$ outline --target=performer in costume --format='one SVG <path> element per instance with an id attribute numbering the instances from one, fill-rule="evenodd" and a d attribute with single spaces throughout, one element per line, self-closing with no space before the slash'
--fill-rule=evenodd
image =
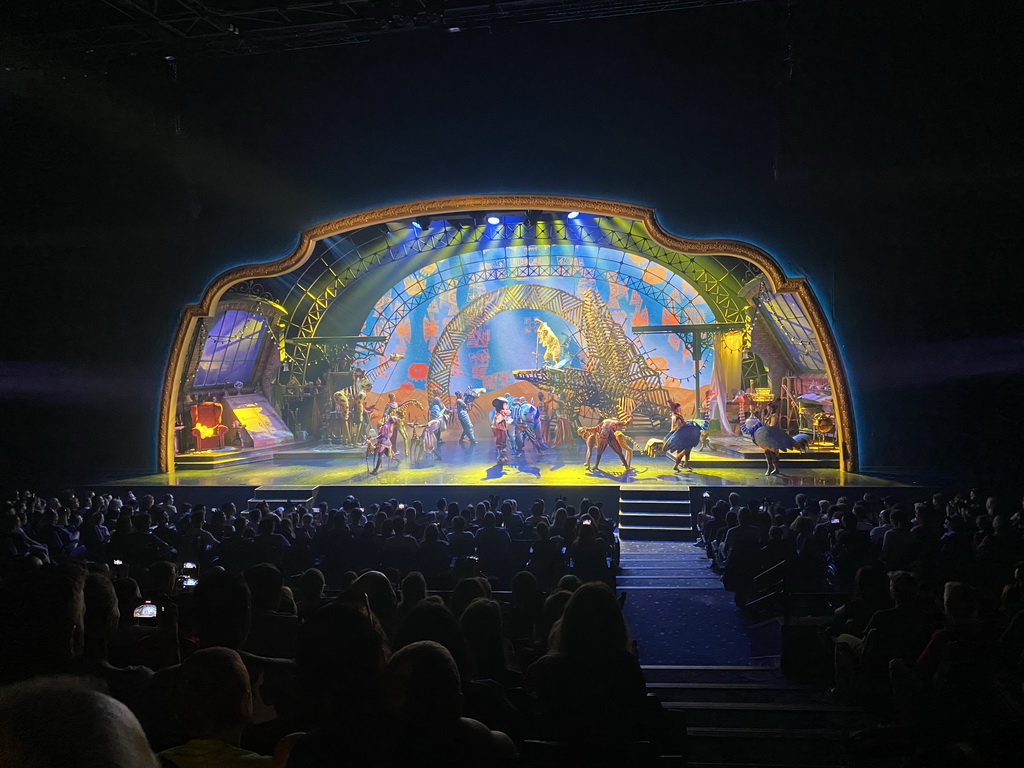
<path id="1" fill-rule="evenodd" d="M 562 411 L 561 405 L 552 395 L 550 401 L 552 405 L 551 418 L 554 424 L 554 441 L 554 446 L 571 445 L 573 441 L 571 424 L 568 418 Z"/>
<path id="2" fill-rule="evenodd" d="M 462 429 L 462 433 L 459 439 L 460 444 L 467 438 L 471 446 L 476 444 L 474 429 L 469 413 L 469 405 L 466 399 L 461 392 L 455 391 L 455 406 L 456 414 Z"/>
<path id="3" fill-rule="evenodd" d="M 768 407 L 766 413 L 766 421 L 763 422 L 755 416 L 749 416 L 741 428 L 741 432 L 749 436 L 754 443 L 763 450 L 768 467 L 765 476 L 779 474 L 779 452 L 785 450 L 804 450 L 811 436 L 802 434 L 792 437 L 778 426 L 778 416 L 775 403 L 771 403 Z"/>
<path id="4" fill-rule="evenodd" d="M 443 415 L 441 418 L 431 419 L 423 428 L 420 438 L 422 449 L 432 454 L 438 460 L 443 460 L 438 450 L 441 441 L 439 436 L 445 421 Z"/>
<path id="5" fill-rule="evenodd" d="M 622 462 L 626 470 L 630 470 L 630 464 L 625 455 L 619 439 L 616 433 L 631 423 L 632 419 L 631 415 L 624 419 L 608 418 L 604 419 L 598 426 L 596 437 L 596 446 L 597 452 L 593 467 L 594 472 L 599 470 L 599 464 L 605 449 L 610 445 Z"/>
<path id="6" fill-rule="evenodd" d="M 546 443 L 553 441 L 552 428 L 552 413 L 554 409 L 554 401 L 553 397 L 547 397 L 543 391 L 538 393 L 538 402 L 537 406 L 540 412 L 540 436 L 542 441 Z"/>
<path id="7" fill-rule="evenodd" d="M 520 398 L 514 412 L 516 427 L 517 452 L 523 455 L 527 439 L 531 443 L 540 456 L 548 447 L 543 440 L 538 438 L 536 432 L 540 423 L 540 411 L 534 404 L 526 402 L 524 398 Z"/>
<path id="8" fill-rule="evenodd" d="M 403 439 L 403 449 L 408 453 L 409 447 L 409 439 L 405 424 L 405 416 L 404 409 L 407 405 L 418 402 L 414 399 L 410 399 L 399 403 L 394 392 L 388 393 L 388 402 L 384 405 L 383 415 L 385 419 L 391 416 L 395 417 L 394 427 L 391 437 L 391 443 L 394 454 L 392 455 L 398 456 L 397 441 L 399 434 Z"/>
<path id="9" fill-rule="evenodd" d="M 376 455 L 374 468 L 369 474 L 376 475 L 379 471 L 382 460 L 385 455 L 392 457 L 397 461 L 399 460 L 394 450 L 393 443 L 393 438 L 397 423 L 397 418 L 394 414 L 384 417 L 380 424 L 377 436 L 370 442 L 370 446 Z"/>
<path id="10" fill-rule="evenodd" d="M 516 436 L 516 421 L 515 419 L 517 407 L 516 398 L 511 397 L 510 393 L 506 393 L 504 399 L 506 403 L 506 407 L 509 411 L 510 420 L 507 423 L 507 436 L 508 450 L 513 456 L 518 454 L 518 446 Z"/>
<path id="11" fill-rule="evenodd" d="M 343 444 L 348 445 L 352 443 L 352 438 L 349 420 L 350 410 L 350 403 L 346 390 L 340 390 L 334 393 L 333 398 L 335 406 L 335 411 L 340 422 L 341 437 Z"/>
<path id="12" fill-rule="evenodd" d="M 702 426 L 695 422 L 686 420 L 682 415 L 680 404 L 670 400 L 669 402 L 672 412 L 671 418 L 670 433 L 664 438 L 665 444 L 664 451 L 674 458 L 675 462 L 673 470 L 679 472 L 681 463 L 686 471 L 692 470 L 689 464 L 691 450 L 700 443 L 701 438 Z"/>
<path id="13" fill-rule="evenodd" d="M 376 409 L 376 405 L 370 406 L 366 406 L 365 402 L 366 398 L 366 392 L 360 389 L 356 393 L 350 409 L 350 416 L 352 423 L 352 434 L 354 439 L 357 443 L 365 440 L 369 432 L 372 412 Z"/>
<path id="14" fill-rule="evenodd" d="M 492 434 L 494 439 L 498 464 L 508 463 L 510 459 L 508 451 L 508 431 L 512 421 L 512 416 L 508 401 L 503 398 L 496 398 L 493 402 L 494 414 L 491 421 Z"/>
<path id="15" fill-rule="evenodd" d="M 438 422 L 439 427 L 436 433 L 436 441 L 437 445 L 443 444 L 441 433 L 446 428 L 449 414 L 449 409 L 444 406 L 440 397 L 436 396 L 432 398 L 429 410 L 429 418 L 431 422 Z"/>
<path id="16" fill-rule="evenodd" d="M 561 344 L 556 335 L 546 323 L 537 318 L 534 319 L 539 323 L 537 331 L 538 339 L 540 343 L 546 350 L 542 361 L 546 364 L 550 363 L 552 364 L 557 363 L 561 358 Z"/>

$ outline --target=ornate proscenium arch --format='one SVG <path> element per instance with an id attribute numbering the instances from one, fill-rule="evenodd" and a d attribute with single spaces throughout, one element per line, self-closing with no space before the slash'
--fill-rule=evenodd
<path id="1" fill-rule="evenodd" d="M 447 395 L 450 391 L 450 371 L 463 343 L 475 329 L 502 312 L 517 309 L 545 310 L 561 317 L 579 328 L 583 325 L 583 301 L 574 295 L 551 287 L 532 284 L 510 286 L 483 294 L 466 305 L 443 330 L 434 348 L 429 367 L 429 391 L 439 390 Z"/>
<path id="2" fill-rule="evenodd" d="M 174 453 L 175 417 L 184 384 L 183 375 L 190 346 L 195 342 L 201 320 L 215 316 L 220 299 L 230 287 L 243 281 L 276 278 L 304 268 L 320 241 L 377 226 L 422 216 L 444 218 L 469 212 L 534 210 L 559 212 L 576 211 L 593 216 L 618 218 L 632 222 L 633 230 L 664 251 L 650 257 L 681 275 L 690 261 L 707 256 L 729 256 L 750 262 L 763 274 L 767 288 L 773 292 L 793 294 L 803 308 L 824 356 L 835 407 L 842 470 L 857 470 L 857 445 L 852 400 L 847 376 L 833 332 L 816 295 L 806 279 L 787 276 L 773 256 L 749 243 L 725 239 L 696 240 L 673 235 L 661 227 L 652 208 L 612 201 L 563 195 L 513 195 L 503 194 L 437 198 L 375 208 L 324 222 L 301 231 L 295 250 L 276 262 L 251 264 L 225 271 L 210 283 L 199 302 L 185 307 L 172 343 L 161 393 L 157 460 L 160 473 L 171 470 Z M 630 244 L 621 249 L 635 253 Z"/>

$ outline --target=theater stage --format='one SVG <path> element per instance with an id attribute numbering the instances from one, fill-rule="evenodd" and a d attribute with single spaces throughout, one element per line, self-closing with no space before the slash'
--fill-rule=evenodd
<path id="1" fill-rule="evenodd" d="M 715 451 L 693 450 L 690 472 L 673 473 L 673 461 L 665 455 L 653 458 L 637 453 L 633 456 L 631 472 L 624 472 L 621 462 L 611 450 L 606 451 L 599 471 L 584 469 L 585 450 L 581 440 L 572 446 L 549 450 L 539 457 L 528 447 L 526 458 L 515 458 L 505 466 L 496 465 L 492 445 L 481 442 L 474 446 L 446 441 L 441 447 L 442 461 L 428 457 L 411 466 L 407 461 L 384 463 L 375 477 L 361 449 L 324 445 L 290 446 L 271 451 L 249 453 L 228 451 L 195 456 L 190 464 L 179 463 L 172 473 L 116 479 L 111 484 L 121 485 L 212 486 L 284 484 L 300 485 L 365 486 L 451 485 L 460 486 L 586 486 L 603 485 L 675 488 L 694 486 L 867 486 L 892 485 L 891 481 L 842 471 L 833 452 L 783 453 L 780 475 L 765 477 L 765 463 L 749 440 L 736 440 L 755 449 L 739 451 L 716 439 Z"/>

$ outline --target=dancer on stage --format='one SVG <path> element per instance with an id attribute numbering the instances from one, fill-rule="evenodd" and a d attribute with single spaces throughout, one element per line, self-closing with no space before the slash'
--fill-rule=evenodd
<path id="1" fill-rule="evenodd" d="M 508 449 L 508 432 L 513 420 L 508 400 L 501 398 L 496 398 L 493 402 L 493 415 L 491 423 L 492 434 L 494 439 L 498 464 L 504 464 L 510 461 Z"/>
<path id="2" fill-rule="evenodd" d="M 466 399 L 461 392 L 455 391 L 455 409 L 462 431 L 461 435 L 458 442 L 468 439 L 470 445 L 476 445 L 474 428 L 469 413 L 469 405 Z"/>
<path id="3" fill-rule="evenodd" d="M 436 433 L 436 441 L 437 445 L 443 444 L 443 439 L 441 434 L 447 426 L 450 409 L 443 405 L 440 397 L 434 396 L 431 401 L 429 412 L 430 423 L 437 422 L 438 426 Z"/>
<path id="4" fill-rule="evenodd" d="M 360 389 L 356 394 L 355 404 L 353 407 L 354 412 L 352 415 L 356 420 L 356 427 L 359 440 L 365 440 L 370 433 L 370 424 L 374 418 L 374 413 L 377 409 L 376 404 L 372 405 L 366 405 L 366 392 Z"/>
<path id="5" fill-rule="evenodd" d="M 377 475 L 381 465 L 383 457 L 386 455 L 400 461 L 393 447 L 393 439 L 398 419 L 394 414 L 384 417 L 380 424 L 377 436 L 371 440 L 368 447 L 376 454 L 374 467 L 369 475 Z"/>
<path id="6" fill-rule="evenodd" d="M 545 351 L 543 358 L 544 365 L 558 363 L 561 358 L 562 350 L 561 344 L 557 336 L 546 323 L 535 317 L 535 321 L 539 323 L 537 333 L 539 343 L 544 347 Z"/>
<path id="7" fill-rule="evenodd" d="M 767 467 L 766 476 L 779 474 L 779 452 L 783 450 L 803 450 L 811 437 L 803 434 L 792 437 L 778 426 L 779 417 L 774 403 L 768 405 L 765 423 L 755 416 L 749 416 L 740 431 L 749 436 L 754 443 L 764 451 Z"/>
<path id="8" fill-rule="evenodd" d="M 534 404 L 527 402 L 525 398 L 520 397 L 513 411 L 515 422 L 516 445 L 517 453 L 524 454 L 526 441 L 529 440 L 540 457 L 548 447 L 544 441 L 538 437 L 536 432 L 539 428 L 540 422 L 540 411 Z"/>
<path id="9" fill-rule="evenodd" d="M 439 461 L 443 460 L 438 448 L 441 443 L 440 434 L 445 424 L 446 420 L 444 414 L 440 418 L 432 419 L 424 426 L 420 436 L 421 446 L 423 450 L 429 452 Z"/>
<path id="10" fill-rule="evenodd" d="M 685 419 L 681 413 L 681 405 L 669 399 L 672 414 L 671 419 L 670 433 L 664 438 L 665 446 L 664 450 L 676 460 L 672 471 L 679 472 L 681 462 L 686 472 L 691 470 L 689 462 L 692 449 L 700 443 L 702 428 L 701 424 Z"/>
<path id="11" fill-rule="evenodd" d="M 409 438 L 405 426 L 405 415 L 404 408 L 411 404 L 419 404 L 414 398 L 399 403 L 394 392 L 388 392 L 388 402 L 384 405 L 383 415 L 385 419 L 391 416 L 395 417 L 391 438 L 391 444 L 394 456 L 398 457 L 397 437 L 401 435 L 403 442 L 403 451 L 409 452 Z"/>
<path id="12" fill-rule="evenodd" d="M 340 434 L 337 436 L 341 438 L 344 445 L 350 445 L 352 442 L 352 438 L 349 420 L 350 416 L 350 402 L 346 391 L 343 389 L 334 393 L 333 398 L 335 406 L 335 415 L 339 422 Z"/>
<path id="13" fill-rule="evenodd" d="M 596 456 L 592 470 L 598 471 L 601 458 L 606 448 L 610 445 L 622 462 L 626 471 L 630 470 L 630 462 L 626 457 L 620 437 L 621 429 L 629 425 L 632 421 L 631 414 L 624 419 L 612 418 L 607 418 L 601 421 L 593 430 L 595 430 Z M 588 444 L 587 461 L 586 465 L 589 470 L 590 450 L 590 444 Z M 583 429 L 579 430 L 582 436 Z M 626 436 L 622 435 L 623 442 Z"/>
<path id="14" fill-rule="evenodd" d="M 512 456 L 518 455 L 518 447 L 516 433 L 516 427 L 515 414 L 517 407 L 516 398 L 512 397 L 510 393 L 506 393 L 503 399 L 509 412 L 509 420 L 507 423 L 507 439 L 508 449 Z M 496 411 L 498 406 L 495 406 Z"/>

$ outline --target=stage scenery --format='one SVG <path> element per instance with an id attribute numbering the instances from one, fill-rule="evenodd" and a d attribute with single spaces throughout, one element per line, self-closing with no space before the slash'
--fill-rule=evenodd
<path id="1" fill-rule="evenodd" d="M 183 320 L 165 388 L 162 462 L 177 484 L 257 485 L 609 485 L 672 488 L 765 480 L 785 484 L 833 482 L 857 468 L 845 375 L 829 329 L 806 282 L 784 277 L 771 257 L 751 245 L 726 241 L 685 241 L 660 231 L 651 212 L 632 208 L 633 218 L 590 204 L 591 210 L 489 209 L 412 215 L 348 229 L 345 219 L 323 225 L 278 265 L 259 265 L 222 276 Z"/>

